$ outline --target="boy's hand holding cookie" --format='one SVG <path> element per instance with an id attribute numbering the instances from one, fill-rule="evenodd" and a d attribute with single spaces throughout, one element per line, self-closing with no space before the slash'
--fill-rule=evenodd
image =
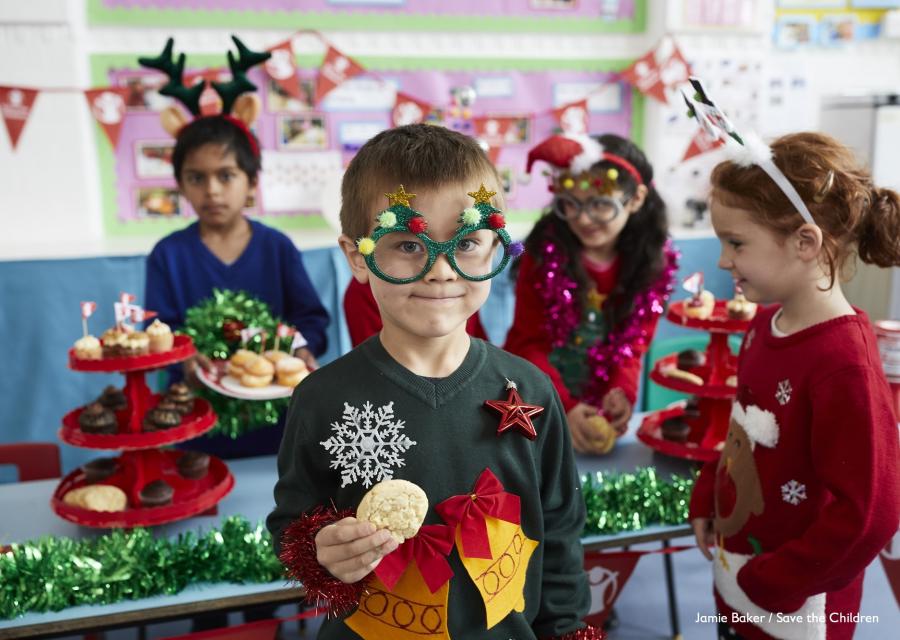
<path id="1" fill-rule="evenodd" d="M 387 530 L 377 530 L 374 524 L 362 521 L 349 516 L 322 528 L 315 537 L 317 561 L 336 578 L 345 583 L 356 583 L 373 571 L 383 556 L 395 550 L 399 545 Z"/>

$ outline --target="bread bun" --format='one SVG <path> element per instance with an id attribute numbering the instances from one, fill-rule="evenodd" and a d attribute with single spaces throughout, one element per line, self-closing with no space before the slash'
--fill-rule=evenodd
<path id="1" fill-rule="evenodd" d="M 277 384 L 280 386 L 293 387 L 300 383 L 308 375 L 308 371 L 305 370 L 290 374 L 283 374 L 279 373 L 277 377 Z"/>
<path id="2" fill-rule="evenodd" d="M 272 380 L 272 375 L 252 375 L 246 372 L 240 379 L 240 385 L 247 387 L 264 387 L 270 384 Z"/>
<path id="3" fill-rule="evenodd" d="M 268 360 L 274 364 L 276 364 L 285 358 L 292 357 L 284 351 L 272 349 L 274 350 L 268 350 L 263 353 L 263 356 Z"/>
<path id="4" fill-rule="evenodd" d="M 270 376 L 274 375 L 275 369 L 274 365 L 264 357 L 258 355 L 257 357 L 244 365 L 245 372 L 254 376 Z"/>
<path id="5" fill-rule="evenodd" d="M 238 367 L 245 367 L 250 362 L 259 357 L 258 354 L 246 349 L 240 349 L 231 356 L 230 361 L 233 364 Z"/>
<path id="6" fill-rule="evenodd" d="M 307 369 L 305 362 L 299 358 L 289 356 L 282 359 L 276 364 L 276 370 L 279 375 L 288 375 L 297 373 L 308 370 Z"/>

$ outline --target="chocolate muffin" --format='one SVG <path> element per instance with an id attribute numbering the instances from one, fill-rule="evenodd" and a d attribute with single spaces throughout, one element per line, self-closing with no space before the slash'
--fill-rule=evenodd
<path id="1" fill-rule="evenodd" d="M 705 353 L 695 349 L 688 349 L 678 353 L 677 360 L 677 368 L 686 371 L 706 365 L 706 358 Z"/>
<path id="2" fill-rule="evenodd" d="M 112 385 L 108 385 L 103 391 L 97 401 L 106 408 L 112 411 L 116 411 L 126 409 L 128 405 L 127 399 L 122 390 Z"/>
<path id="3" fill-rule="evenodd" d="M 683 443 L 687 441 L 690 431 L 690 425 L 678 416 L 674 418 L 670 418 L 664 421 L 661 428 L 661 433 L 663 438 L 670 441 Z"/>
<path id="4" fill-rule="evenodd" d="M 112 434 L 117 432 L 117 423 L 116 418 L 113 412 L 106 408 L 98 402 L 94 402 L 87 406 L 80 414 L 78 420 L 82 431 L 86 433 L 99 434 Z"/>
<path id="5" fill-rule="evenodd" d="M 165 397 L 164 396 L 156 406 L 155 409 L 174 411 L 180 413 L 178 405 L 174 402 Z"/>
<path id="6" fill-rule="evenodd" d="M 177 410 L 167 409 L 157 407 L 148 411 L 145 415 L 143 421 L 143 426 L 145 431 L 156 431 L 173 428 L 181 424 L 181 415 Z"/>
<path id="7" fill-rule="evenodd" d="M 106 457 L 92 460 L 81 467 L 85 475 L 86 482 L 91 484 L 105 479 L 114 474 L 119 468 L 117 457 Z"/>
<path id="8" fill-rule="evenodd" d="M 178 459 L 176 464 L 179 472 L 183 477 L 191 479 L 198 479 L 203 477 L 207 474 L 210 460 L 210 456 L 206 453 L 191 451 L 187 451 Z"/>
<path id="9" fill-rule="evenodd" d="M 149 507 L 162 506 L 171 503 L 174 495 L 174 488 L 163 480 L 156 480 L 147 484 L 140 492 L 139 496 L 143 506 Z"/>
<path id="10" fill-rule="evenodd" d="M 183 415 L 187 415 L 193 411 L 194 401 L 193 395 L 189 388 L 183 383 L 176 383 L 170 386 L 166 394 L 166 398 L 177 405 L 179 412 Z"/>

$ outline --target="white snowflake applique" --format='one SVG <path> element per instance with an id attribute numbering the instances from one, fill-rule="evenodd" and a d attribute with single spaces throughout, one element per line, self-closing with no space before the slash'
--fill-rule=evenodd
<path id="1" fill-rule="evenodd" d="M 791 480 L 781 486 L 782 498 L 785 502 L 793 505 L 797 505 L 802 501 L 807 499 L 806 488 L 805 484 L 800 483 L 795 480 Z"/>
<path id="2" fill-rule="evenodd" d="M 779 382 L 778 381 L 777 390 L 775 394 L 776 399 L 780 405 L 784 406 L 790 401 L 792 393 L 792 387 L 788 378 Z"/>
<path id="3" fill-rule="evenodd" d="M 331 469 L 341 469 L 341 488 L 360 480 L 367 489 L 375 482 L 393 478 L 393 468 L 405 465 L 400 455 L 417 443 L 401 433 L 405 426 L 404 421 L 395 419 L 392 402 L 375 410 L 371 402 L 366 402 L 361 410 L 345 402 L 341 422 L 334 421 L 331 426 L 334 433 L 331 437 L 319 443 L 333 456 L 330 465 Z"/>

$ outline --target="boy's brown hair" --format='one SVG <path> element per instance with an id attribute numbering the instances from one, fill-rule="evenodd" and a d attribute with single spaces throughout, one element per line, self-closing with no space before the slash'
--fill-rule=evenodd
<path id="1" fill-rule="evenodd" d="M 830 136 L 810 131 L 781 136 L 771 144 L 773 161 L 793 185 L 807 206 L 816 224 L 822 231 L 825 258 L 833 284 L 846 260 L 855 251 L 863 262 L 884 267 L 900 264 L 900 199 L 894 190 L 876 187 L 868 170 L 861 166 L 849 149 Z M 803 221 L 793 205 L 767 174 L 758 166 L 742 167 L 729 160 L 716 166 L 711 174 L 712 198 L 724 205 L 749 211 L 756 222 L 784 237 L 802 226 Z"/>
<path id="2" fill-rule="evenodd" d="M 498 191 L 492 200 L 497 209 L 505 209 L 501 185 L 497 171 L 477 142 L 472 138 L 441 126 L 422 124 L 413 124 L 386 130 L 378 134 L 365 143 L 350 163 L 342 180 L 342 202 L 340 217 L 342 232 L 353 240 L 369 235 L 378 212 L 387 206 L 386 192 L 394 192 L 401 183 L 409 193 L 419 189 L 431 189 L 457 183 L 472 183 L 471 190 L 476 191 L 483 180 L 489 189 Z M 410 205 L 415 208 L 414 200 Z"/>

